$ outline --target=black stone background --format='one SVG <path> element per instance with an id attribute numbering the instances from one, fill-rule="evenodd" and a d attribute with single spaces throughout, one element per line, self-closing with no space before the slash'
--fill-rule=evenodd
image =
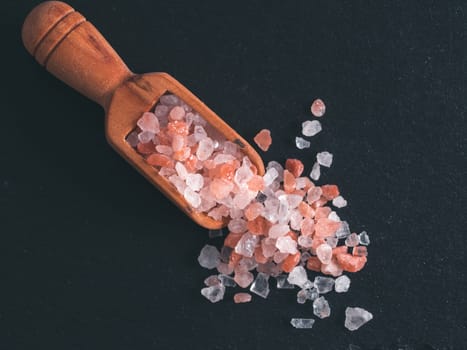
<path id="1" fill-rule="evenodd" d="M 336 155 L 332 168 L 324 170 L 320 183 L 338 183 L 350 206 L 339 211 L 355 231 L 366 229 L 371 235 L 369 264 L 363 271 L 352 276 L 351 290 L 344 295 L 329 294 L 332 317 L 317 321 L 313 330 L 295 330 L 288 324 L 291 317 L 311 317 L 312 304 L 296 305 L 294 292 L 272 289 L 268 300 L 255 297 L 253 303 L 237 306 L 232 303 L 233 290 L 228 290 L 225 301 L 212 305 L 198 293 L 208 272 L 195 261 L 202 246 L 208 242 L 207 231 L 190 221 L 110 148 L 104 138 L 102 108 L 73 91 L 43 70 L 23 49 L 19 32 L 25 15 L 38 1 L 2 1 L 3 64 L 0 157 L 0 295 L 0 349 L 349 349 L 350 343 L 365 349 L 467 349 L 466 265 L 466 104 L 467 4 L 463 1 L 251 1 L 247 2 L 110 0 L 95 1 L 73 0 L 69 2 L 99 28 L 135 72 L 167 71 L 183 83 L 250 141 L 261 128 L 271 128 L 274 142 L 269 152 L 262 155 L 266 161 L 297 157 L 303 160 L 309 173 L 316 151 L 328 150 Z M 309 103 L 318 96 L 328 104 L 321 134 L 312 139 L 312 149 L 299 151 L 294 147 L 294 137 L 300 133 L 300 123 L 309 118 Z M 344 329 L 344 310 L 347 305 L 364 307 L 373 313 L 375 319 L 355 333 Z"/>

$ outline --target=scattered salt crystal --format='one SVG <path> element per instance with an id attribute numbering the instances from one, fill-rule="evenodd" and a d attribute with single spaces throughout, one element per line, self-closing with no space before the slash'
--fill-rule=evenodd
<path id="1" fill-rule="evenodd" d="M 369 236 L 366 231 L 363 231 L 358 235 L 360 244 L 363 245 L 367 246 L 371 243 L 370 242 Z"/>
<path id="2" fill-rule="evenodd" d="M 315 321 L 314 319 L 300 318 L 292 318 L 290 322 L 293 327 L 299 329 L 310 329 L 312 328 Z"/>
<path id="3" fill-rule="evenodd" d="M 234 302 L 238 304 L 239 303 L 247 303 L 251 301 L 252 297 L 249 293 L 236 293 L 234 296 Z"/>
<path id="4" fill-rule="evenodd" d="M 336 278 L 334 286 L 336 292 L 339 293 L 343 293 L 348 291 L 351 283 L 350 278 L 345 275 L 339 276 L 341 277 Z"/>
<path id="5" fill-rule="evenodd" d="M 307 300 L 311 300 L 312 301 L 318 298 L 320 296 L 315 288 L 305 289 L 306 288 L 302 289 L 297 293 L 297 302 L 301 304 L 304 304 Z"/>
<path id="6" fill-rule="evenodd" d="M 133 131 L 126 137 L 126 142 L 128 142 L 131 147 L 136 147 L 140 141 L 139 142 L 138 133 L 139 132 Z"/>
<path id="7" fill-rule="evenodd" d="M 270 291 L 268 282 L 269 276 L 265 274 L 260 272 L 261 273 L 258 273 L 256 278 L 250 288 L 250 291 L 266 299 Z"/>
<path id="8" fill-rule="evenodd" d="M 354 247 L 358 245 L 359 243 L 359 238 L 357 234 L 355 233 L 353 233 L 347 237 L 345 241 L 345 245 L 349 247 Z"/>
<path id="9" fill-rule="evenodd" d="M 204 284 L 207 286 L 213 286 L 218 284 L 221 283 L 217 276 L 218 275 L 211 275 L 204 280 Z"/>
<path id="10" fill-rule="evenodd" d="M 183 193 L 183 195 L 185 199 L 193 208 L 198 208 L 201 203 L 201 199 L 199 194 L 189 187 L 186 187 Z"/>
<path id="11" fill-rule="evenodd" d="M 322 189 L 319 187 L 314 187 L 310 189 L 307 194 L 307 202 L 311 204 L 316 201 L 319 200 L 322 194 Z"/>
<path id="12" fill-rule="evenodd" d="M 326 151 L 325 151 L 317 154 L 316 158 L 318 163 L 322 166 L 329 167 L 332 165 L 333 159 L 333 154 L 330 153 Z"/>
<path id="13" fill-rule="evenodd" d="M 271 132 L 267 129 L 262 129 L 254 138 L 254 140 L 260 149 L 266 152 L 269 148 L 272 143 Z"/>
<path id="14" fill-rule="evenodd" d="M 155 135 L 155 134 L 149 131 L 143 131 L 138 134 L 138 138 L 141 143 L 147 143 L 152 141 Z"/>
<path id="15" fill-rule="evenodd" d="M 201 290 L 201 294 L 207 299 L 213 303 L 219 302 L 223 299 L 225 291 L 225 287 L 221 284 L 217 284 L 219 285 L 216 285 L 204 288 Z"/>
<path id="16" fill-rule="evenodd" d="M 316 254 L 321 263 L 325 264 L 329 264 L 331 260 L 332 256 L 332 249 L 330 245 L 324 243 L 324 244 L 319 245 L 316 249 Z"/>
<path id="17" fill-rule="evenodd" d="M 214 150 L 214 145 L 212 139 L 208 138 L 203 138 L 199 143 L 198 148 L 196 152 L 196 156 L 197 156 L 199 160 L 203 161 L 208 159 L 211 155 Z"/>
<path id="18" fill-rule="evenodd" d="M 338 208 L 342 208 L 346 206 L 347 206 L 347 201 L 341 196 L 337 196 L 332 200 L 332 204 L 336 207 Z"/>
<path id="19" fill-rule="evenodd" d="M 208 236 L 209 238 L 213 238 L 222 237 L 223 235 L 223 230 L 221 229 L 212 229 L 208 231 Z"/>
<path id="20" fill-rule="evenodd" d="M 341 221 L 341 225 L 335 233 L 335 236 L 339 239 L 345 238 L 351 234 L 349 226 L 347 222 L 345 221 Z"/>
<path id="21" fill-rule="evenodd" d="M 258 236 L 252 234 L 248 232 L 248 233 L 244 234 L 240 240 L 238 242 L 235 248 L 235 252 L 242 255 L 246 257 L 252 257 L 257 243 L 259 239 Z"/>
<path id="22" fill-rule="evenodd" d="M 283 236 L 291 230 L 287 224 L 277 224 L 272 226 L 271 226 L 269 230 L 269 237 L 272 238 L 278 238 L 282 236 Z"/>
<path id="23" fill-rule="evenodd" d="M 288 275 L 282 274 L 275 277 L 277 282 L 275 286 L 279 289 L 293 289 L 295 288 L 293 284 L 290 284 L 287 280 Z"/>
<path id="24" fill-rule="evenodd" d="M 325 318 L 329 317 L 331 312 L 328 301 L 323 297 L 319 297 L 313 301 L 313 311 L 314 315 L 322 319 Z"/>
<path id="25" fill-rule="evenodd" d="M 322 117 L 325 113 L 326 107 L 324 103 L 321 99 L 318 99 L 314 100 L 310 108 L 312 114 L 316 117 Z"/>
<path id="26" fill-rule="evenodd" d="M 187 174 L 186 177 L 186 185 L 194 191 L 198 191 L 203 187 L 204 183 L 204 179 L 202 175 L 200 174 Z"/>
<path id="27" fill-rule="evenodd" d="M 234 278 L 225 274 L 218 274 L 220 275 L 216 276 L 220 282 L 221 283 L 226 287 L 236 287 L 236 282 L 235 284 Z"/>
<path id="28" fill-rule="evenodd" d="M 336 222 L 340 222 L 341 221 L 340 218 L 336 212 L 332 211 L 328 216 L 329 219 Z"/>
<path id="29" fill-rule="evenodd" d="M 310 143 L 310 142 L 306 140 L 301 137 L 296 137 L 295 140 L 296 147 L 299 149 L 302 149 L 309 148 L 311 144 Z"/>
<path id="30" fill-rule="evenodd" d="M 198 258 L 198 261 L 201 266 L 208 269 L 212 269 L 214 268 L 219 264 L 220 260 L 220 254 L 216 247 L 209 245 L 205 245 L 202 249 Z"/>
<path id="31" fill-rule="evenodd" d="M 234 279 L 237 284 L 242 288 L 246 288 L 253 282 L 254 278 L 253 274 L 251 272 L 247 271 L 236 271 L 235 274 Z"/>
<path id="32" fill-rule="evenodd" d="M 352 331 L 356 330 L 369 321 L 372 320 L 373 316 L 371 313 L 362 308 L 356 307 L 347 307 L 345 313 L 346 316 L 345 321 L 345 327 L 351 331 Z"/>
<path id="33" fill-rule="evenodd" d="M 334 279 L 330 277 L 316 276 L 314 280 L 314 286 L 317 290 L 319 294 L 324 294 L 329 292 L 332 291 L 334 284 Z"/>
<path id="34" fill-rule="evenodd" d="M 306 270 L 301 266 L 296 266 L 289 274 L 287 281 L 292 284 L 296 285 L 300 287 L 308 280 Z"/>
<path id="35" fill-rule="evenodd" d="M 247 223 L 245 220 L 238 218 L 240 219 L 234 219 L 229 222 L 228 227 L 231 232 L 236 233 L 242 233 L 246 231 L 247 227 Z"/>
<path id="36" fill-rule="evenodd" d="M 217 267 L 218 272 L 222 274 L 228 275 L 232 273 L 233 273 L 234 269 L 232 266 L 227 263 L 222 263 L 221 261 Z"/>
<path id="37" fill-rule="evenodd" d="M 321 123 L 319 121 L 315 120 L 311 121 L 306 121 L 302 123 L 302 134 L 309 137 L 313 136 L 319 133 L 322 129 Z"/>
<path id="38" fill-rule="evenodd" d="M 294 240 L 289 236 L 283 236 L 278 238 L 276 242 L 276 246 L 279 250 L 280 252 L 285 253 L 292 254 L 296 254 L 298 250 L 297 249 L 297 242 Z"/>

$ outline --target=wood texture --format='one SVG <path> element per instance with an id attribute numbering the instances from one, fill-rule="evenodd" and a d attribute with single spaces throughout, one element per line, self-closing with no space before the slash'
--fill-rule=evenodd
<path id="1" fill-rule="evenodd" d="M 214 229 L 225 226 L 226 222 L 216 221 L 204 214 L 194 211 L 174 187 L 151 166 L 125 141 L 126 137 L 136 126 L 136 122 L 143 113 L 154 108 L 161 95 L 167 92 L 176 94 L 192 107 L 230 141 L 235 142 L 257 167 L 260 175 L 264 174 L 264 165 L 259 155 L 246 141 L 185 87 L 167 73 L 152 73 L 137 75 L 130 71 L 115 51 L 91 23 L 67 4 L 56 1 L 50 1 L 41 4 L 31 11 L 24 23 L 22 35 L 25 47 L 48 71 L 73 88 L 103 106 L 106 112 L 106 137 L 113 148 L 193 220 L 203 227 Z"/>

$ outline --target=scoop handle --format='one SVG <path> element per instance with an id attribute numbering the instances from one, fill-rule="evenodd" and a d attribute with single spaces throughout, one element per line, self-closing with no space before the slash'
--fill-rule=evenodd
<path id="1" fill-rule="evenodd" d="M 76 90 L 102 106 L 107 110 L 114 91 L 125 81 L 134 75 L 128 68 L 119 56 L 97 29 L 80 14 L 67 4 L 59 1 L 46 1 L 33 9 L 26 18 L 22 30 L 22 40 L 28 52 L 52 74 Z"/>

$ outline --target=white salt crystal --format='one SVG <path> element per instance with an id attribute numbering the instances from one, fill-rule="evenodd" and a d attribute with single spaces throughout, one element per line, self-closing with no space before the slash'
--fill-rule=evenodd
<path id="1" fill-rule="evenodd" d="M 323 297 L 319 297 L 313 301 L 313 311 L 314 315 L 322 319 L 330 316 L 331 310 L 328 301 Z"/>
<path id="2" fill-rule="evenodd" d="M 286 196 L 289 206 L 290 209 L 294 209 L 298 207 L 298 205 L 302 202 L 303 198 L 301 195 L 290 194 Z"/>
<path id="3" fill-rule="evenodd" d="M 176 188 L 179 193 L 184 194 L 185 190 L 187 187 L 184 180 L 183 180 L 177 175 L 172 175 L 168 177 L 168 179 Z"/>
<path id="4" fill-rule="evenodd" d="M 178 175 L 182 180 L 186 180 L 186 178 L 188 174 L 188 172 L 185 166 L 181 162 L 177 162 L 175 166 L 175 170 L 176 170 Z M 191 187 L 190 185 L 189 187 Z"/>
<path id="5" fill-rule="evenodd" d="M 202 188 L 203 188 L 204 183 L 204 179 L 202 175 L 200 174 L 192 174 L 190 173 L 186 175 L 186 185 L 194 191 L 198 191 Z"/>
<path id="6" fill-rule="evenodd" d="M 371 313 L 362 308 L 356 307 L 347 307 L 345 313 L 346 316 L 345 321 L 345 327 L 351 331 L 352 331 L 356 330 L 369 321 L 372 320 L 373 316 Z"/>
<path id="7" fill-rule="evenodd" d="M 345 238 L 349 236 L 351 234 L 349 226 L 347 222 L 345 221 L 341 221 L 341 225 L 335 233 L 335 236 L 339 239 Z"/>
<path id="8" fill-rule="evenodd" d="M 201 294 L 207 299 L 213 303 L 219 302 L 223 299 L 225 291 L 225 287 L 221 284 L 217 284 L 219 285 L 216 285 L 204 288 L 201 290 Z"/>
<path id="9" fill-rule="evenodd" d="M 216 155 L 213 160 L 215 164 L 221 164 L 229 162 L 235 159 L 237 159 L 233 156 L 228 154 L 222 154 L 222 153 Z"/>
<path id="10" fill-rule="evenodd" d="M 295 140 L 296 147 L 299 149 L 303 149 L 311 147 L 310 146 L 310 142 L 306 140 L 301 137 L 296 137 Z"/>
<path id="11" fill-rule="evenodd" d="M 261 246 L 263 255 L 267 258 L 272 257 L 276 251 L 275 241 L 277 241 L 275 239 L 268 237 L 261 241 Z"/>
<path id="12" fill-rule="evenodd" d="M 213 141 L 209 138 L 203 138 L 199 143 L 198 148 L 196 154 L 199 160 L 203 161 L 208 159 L 211 155 L 214 150 L 214 146 Z"/>
<path id="13" fill-rule="evenodd" d="M 356 233 L 352 233 L 347 237 L 345 241 L 345 245 L 349 247 L 354 247 L 358 245 L 359 243 L 359 238 L 357 234 Z"/>
<path id="14" fill-rule="evenodd" d="M 310 173 L 310 178 L 313 180 L 318 181 L 320 177 L 321 173 L 320 170 L 320 166 L 318 162 L 315 162 Z"/>
<path id="15" fill-rule="evenodd" d="M 248 191 L 243 191 L 236 194 L 233 199 L 233 205 L 238 208 L 242 210 L 249 204 L 250 204 L 251 200 L 250 195 Z"/>
<path id="16" fill-rule="evenodd" d="M 251 286 L 250 291 L 266 299 L 270 291 L 268 282 L 269 276 L 263 273 L 259 272 L 255 280 Z"/>
<path id="17" fill-rule="evenodd" d="M 219 264 L 220 260 L 220 254 L 216 247 L 209 245 L 205 245 L 202 249 L 198 258 L 198 261 L 201 266 L 208 269 L 212 269 L 214 268 Z"/>
<path id="18" fill-rule="evenodd" d="M 235 248 L 235 252 L 242 255 L 246 257 L 252 257 L 257 244 L 259 239 L 259 237 L 248 232 L 244 234 L 238 242 Z"/>
<path id="19" fill-rule="evenodd" d="M 308 235 L 306 236 L 300 235 L 302 236 L 298 237 L 298 243 L 301 247 L 305 248 L 309 248 L 312 247 L 313 242 L 312 237 Z"/>
<path id="20" fill-rule="evenodd" d="M 304 136 L 308 136 L 310 137 L 315 135 L 319 133 L 322 129 L 321 123 L 319 121 L 315 120 L 311 121 L 306 121 L 302 123 L 302 132 Z"/>
<path id="21" fill-rule="evenodd" d="M 312 328 L 315 321 L 314 319 L 304 318 L 292 318 L 290 322 L 293 327 L 299 329 L 310 329 Z"/>
<path id="22" fill-rule="evenodd" d="M 163 176 L 167 178 L 171 177 L 170 176 L 175 174 L 176 172 L 173 168 L 169 168 L 163 167 L 159 170 L 159 175 Z M 183 191 L 185 187 L 184 185 L 183 189 Z M 182 182 L 184 181 L 182 180 L 181 180 Z M 183 192 L 182 190 L 181 193 Z"/>
<path id="23" fill-rule="evenodd" d="M 235 219 L 231 220 L 230 221 L 228 225 L 228 230 L 229 228 L 230 232 L 237 233 L 242 233 L 246 231 L 247 227 L 247 222 L 244 220 L 240 218 L 239 219 Z"/>
<path id="24" fill-rule="evenodd" d="M 273 181 L 277 178 L 279 174 L 275 168 L 271 168 L 269 169 L 268 169 L 263 177 L 264 183 L 264 184 L 266 187 L 271 185 Z"/>
<path id="25" fill-rule="evenodd" d="M 297 210 L 293 210 L 290 215 L 290 227 L 294 230 L 300 230 L 301 225 L 303 220 L 303 218 L 299 211 Z"/>
<path id="26" fill-rule="evenodd" d="M 201 199 L 199 194 L 189 187 L 186 187 L 183 193 L 183 195 L 185 199 L 193 208 L 198 208 L 201 203 Z"/>
<path id="27" fill-rule="evenodd" d="M 132 147 L 136 147 L 138 144 L 139 143 L 138 132 L 134 131 L 127 136 L 126 140 L 129 144 Z"/>
<path id="28" fill-rule="evenodd" d="M 296 266 L 289 274 L 287 281 L 292 284 L 296 285 L 300 287 L 308 280 L 306 270 L 301 266 Z"/>
<path id="29" fill-rule="evenodd" d="M 278 290 L 279 289 L 294 289 L 294 285 L 289 283 L 287 280 L 288 275 L 282 274 L 275 277 L 277 282 L 276 286 Z"/>
<path id="30" fill-rule="evenodd" d="M 146 143 L 151 142 L 154 138 L 155 134 L 149 131 L 142 131 L 142 132 L 138 134 L 138 138 L 141 143 Z"/>
<path id="31" fill-rule="evenodd" d="M 348 291 L 351 283 L 350 278 L 345 275 L 339 276 L 341 277 L 336 278 L 334 286 L 336 292 L 339 293 L 343 293 Z"/>
<path id="32" fill-rule="evenodd" d="M 173 151 L 172 147 L 164 145 L 157 145 L 156 147 L 156 151 L 162 154 L 170 156 L 171 154 L 172 156 Z"/>
<path id="33" fill-rule="evenodd" d="M 269 237 L 272 238 L 278 238 L 287 234 L 290 230 L 289 226 L 286 224 L 278 224 L 271 226 L 269 230 Z"/>
<path id="34" fill-rule="evenodd" d="M 334 279 L 329 277 L 317 276 L 316 276 L 314 280 L 314 286 L 317 290 L 319 294 L 324 294 L 329 292 L 332 291 L 334 284 Z"/>
<path id="35" fill-rule="evenodd" d="M 328 219 L 333 220 L 331 221 L 339 222 L 341 221 L 339 216 L 338 215 L 335 211 L 333 211 L 328 215 Z"/>
<path id="36" fill-rule="evenodd" d="M 279 251 L 276 251 L 274 254 L 273 261 L 277 264 L 279 264 L 286 259 L 289 255 L 288 253 L 283 253 Z"/>
<path id="37" fill-rule="evenodd" d="M 143 114 L 143 116 L 137 121 L 137 125 L 142 131 L 146 131 L 155 134 L 159 133 L 160 129 L 159 125 L 159 121 L 155 114 L 148 112 L 147 112 Z"/>
<path id="38" fill-rule="evenodd" d="M 331 262 L 332 256 L 332 247 L 327 244 L 323 243 L 316 248 L 316 254 L 318 258 L 321 262 L 323 264 L 328 264 Z"/>
<path id="39" fill-rule="evenodd" d="M 330 153 L 326 151 L 318 153 L 316 157 L 317 161 L 321 166 L 330 167 L 333 161 L 333 154 Z"/>
<path id="40" fill-rule="evenodd" d="M 281 253 L 296 254 L 297 252 L 297 242 L 290 237 L 291 236 L 283 236 L 278 238 L 276 242 L 276 246 L 279 250 Z"/>
<path id="41" fill-rule="evenodd" d="M 237 169 L 234 176 L 234 182 L 241 188 L 246 188 L 248 183 L 251 179 L 253 176 L 253 172 L 251 171 L 249 163 L 243 162 L 242 166 Z"/>
<path id="42" fill-rule="evenodd" d="M 346 206 L 347 206 L 347 201 L 341 196 L 337 196 L 332 200 L 332 204 L 336 207 L 338 208 L 342 208 Z"/>
<path id="43" fill-rule="evenodd" d="M 368 235 L 366 231 L 363 231 L 358 235 L 359 239 L 359 243 L 362 245 L 368 246 L 370 243 L 369 235 Z"/>
<path id="44" fill-rule="evenodd" d="M 276 169 L 278 176 L 277 177 L 278 181 L 283 181 L 283 177 L 284 169 L 281 164 L 276 161 L 270 161 L 267 166 L 267 170 L 268 170 L 272 168 Z"/>
<path id="45" fill-rule="evenodd" d="M 196 142 L 198 142 L 206 138 L 207 138 L 207 134 L 204 128 L 200 125 L 196 125 L 194 128 L 194 130 L 193 135 Z"/>

